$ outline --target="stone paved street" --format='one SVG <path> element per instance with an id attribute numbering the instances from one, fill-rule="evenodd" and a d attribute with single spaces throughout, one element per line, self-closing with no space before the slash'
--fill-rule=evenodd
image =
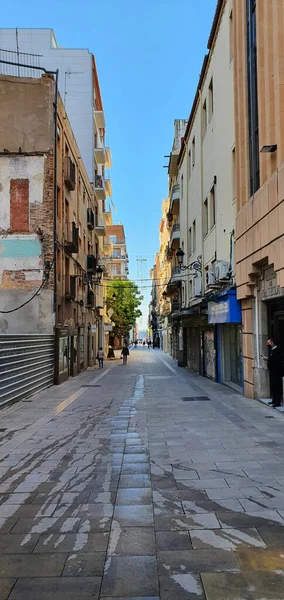
<path id="1" fill-rule="evenodd" d="M 1 410 L 0 485 L 0 600 L 161 600 L 284 600 L 284 416 L 255 401 L 248 400 L 231 390 L 177 368 L 173 361 L 160 351 L 132 350 L 128 366 L 116 360 L 102 372 L 90 370 L 57 388 L 52 388 L 28 401 Z"/>

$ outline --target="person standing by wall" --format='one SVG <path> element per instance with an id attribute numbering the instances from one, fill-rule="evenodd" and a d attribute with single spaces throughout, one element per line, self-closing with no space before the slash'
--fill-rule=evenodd
<path id="1" fill-rule="evenodd" d="M 282 358 L 280 350 L 272 338 L 267 340 L 267 345 L 269 348 L 269 358 L 263 356 L 263 359 L 268 362 L 268 366 L 270 377 L 270 384 L 271 388 L 272 400 L 269 404 L 273 406 L 274 408 L 281 405 L 283 389 L 283 381 L 282 383 L 283 371 Z"/>
<path id="2" fill-rule="evenodd" d="M 100 347 L 97 354 L 97 357 L 99 365 L 99 369 L 102 368 L 103 368 L 104 356 L 104 352 L 102 347 Z"/>

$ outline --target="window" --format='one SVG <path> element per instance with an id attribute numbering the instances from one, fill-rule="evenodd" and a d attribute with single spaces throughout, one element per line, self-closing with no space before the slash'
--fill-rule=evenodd
<path id="1" fill-rule="evenodd" d="M 257 50 L 256 27 L 256 0 L 247 0 L 247 62 L 248 84 L 248 111 L 249 133 L 249 152 L 250 174 L 250 194 L 251 196 L 259 189 L 260 185 L 259 158 L 259 139 L 258 116 L 258 97 L 257 74 Z"/>
<path id="2" fill-rule="evenodd" d="M 206 236 L 208 232 L 208 198 L 206 198 L 203 205 L 203 222 L 204 236 Z"/>
<path id="3" fill-rule="evenodd" d="M 213 90 L 213 79 L 212 77 L 209 86 L 209 122 L 213 114 L 214 105 Z"/>
<path id="4" fill-rule="evenodd" d="M 181 200 L 183 200 L 183 174 L 181 177 Z"/>
<path id="5" fill-rule="evenodd" d="M 192 226 L 192 252 L 193 254 L 196 250 L 196 220 L 194 220 Z"/>
<path id="6" fill-rule="evenodd" d="M 189 255 L 190 257 L 193 252 L 192 247 L 192 229 L 190 226 L 189 231 Z"/>
<path id="7" fill-rule="evenodd" d="M 117 238 L 116 235 L 110 235 L 110 238 L 111 242 L 116 243 L 117 242 Z"/>
<path id="8" fill-rule="evenodd" d="M 207 129 L 207 101 L 205 100 L 203 105 L 202 116 L 202 137 L 204 137 Z"/>
<path id="9" fill-rule="evenodd" d="M 121 249 L 114 249 L 113 252 L 113 256 L 117 258 L 121 257 Z"/>
<path id="10" fill-rule="evenodd" d="M 190 180 L 191 174 L 191 150 L 189 150 L 188 157 L 188 177 Z"/>
<path id="11" fill-rule="evenodd" d="M 61 281 L 61 253 L 60 249 L 57 249 L 56 252 L 56 267 L 57 277 L 58 281 Z"/>
<path id="12" fill-rule="evenodd" d="M 237 201 L 236 200 L 236 173 L 235 154 L 235 148 L 233 148 L 232 153 L 232 186 L 233 198 L 233 202 Z"/>
<path id="13" fill-rule="evenodd" d="M 84 233 L 83 240 L 83 250 L 85 254 L 86 252 L 86 236 Z"/>
<path id="14" fill-rule="evenodd" d="M 195 136 L 192 141 L 192 167 L 196 166 L 195 165 Z"/>
<path id="15" fill-rule="evenodd" d="M 214 184 L 210 191 L 210 228 L 214 226 L 216 222 L 215 207 L 215 187 Z"/>
<path id="16" fill-rule="evenodd" d="M 229 42 L 230 46 L 229 48 L 230 54 L 230 63 L 233 58 L 234 47 L 233 46 L 234 42 L 233 23 L 233 11 L 231 11 L 229 19 L 229 32 L 230 38 Z"/>
<path id="17" fill-rule="evenodd" d="M 69 203 L 65 198 L 65 222 L 68 223 L 70 222 L 69 211 Z"/>

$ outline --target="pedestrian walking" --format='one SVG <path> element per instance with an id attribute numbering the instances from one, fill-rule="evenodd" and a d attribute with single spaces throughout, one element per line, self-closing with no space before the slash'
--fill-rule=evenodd
<path id="1" fill-rule="evenodd" d="M 122 349 L 121 356 L 121 357 L 123 360 L 123 365 L 126 365 L 127 363 L 127 358 L 129 355 L 129 350 L 127 345 L 125 344 Z"/>
<path id="2" fill-rule="evenodd" d="M 271 390 L 272 400 L 269 404 L 274 408 L 281 405 L 283 388 L 282 378 L 283 376 L 283 369 L 281 351 L 275 343 L 271 338 L 267 340 L 267 345 L 269 348 L 269 354 L 268 358 L 264 356 L 261 357 L 268 362 L 268 366 L 270 377 L 270 384 Z"/>
<path id="3" fill-rule="evenodd" d="M 102 368 L 103 368 L 104 356 L 104 352 L 102 347 L 100 347 L 97 353 L 97 358 L 99 365 L 99 369 Z"/>

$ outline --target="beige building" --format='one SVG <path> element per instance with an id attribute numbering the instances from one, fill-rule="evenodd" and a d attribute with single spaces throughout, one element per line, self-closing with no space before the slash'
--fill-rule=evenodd
<path id="1" fill-rule="evenodd" d="M 128 266 L 129 260 L 127 250 L 125 233 L 123 225 L 119 224 L 113 224 L 112 215 L 110 210 L 104 213 L 104 217 L 106 225 L 106 236 L 104 244 L 104 257 L 107 273 L 109 278 L 119 280 L 128 280 L 129 270 Z"/>
<path id="2" fill-rule="evenodd" d="M 236 298 L 234 246 L 235 242 L 235 212 L 236 202 L 235 177 L 234 83 L 234 67 L 232 18 L 233 0 L 224 0 L 218 2 L 208 42 L 208 52 L 204 59 L 195 96 L 188 120 L 175 122 L 175 134 L 169 165 L 169 195 L 170 203 L 168 219 L 170 229 L 169 256 L 171 263 L 171 277 L 166 293 L 171 303 L 169 322 L 170 351 L 180 364 L 206 376 L 242 390 L 241 312 Z"/>
<path id="3" fill-rule="evenodd" d="M 284 102 L 283 37 L 284 5 L 283 1 L 243 0 L 233 0 L 235 79 L 234 83 L 235 95 L 236 148 L 236 187 L 237 207 L 236 230 L 236 276 L 238 297 L 242 305 L 244 372 L 244 389 L 246 396 L 270 398 L 269 379 L 266 365 L 260 354 L 267 355 L 266 338 L 272 336 L 284 354 L 284 171 Z"/>
<path id="4" fill-rule="evenodd" d="M 1 250 L 0 302 L 2 314 L 0 319 L 2 347 L 6 348 L 6 363 L 11 359 L 12 345 L 23 348 L 13 373 L 8 371 L 1 390 L 3 401 L 22 397 L 52 383 L 55 374 L 55 381 L 59 382 L 94 364 L 97 349 L 103 338 L 103 317 L 97 307 L 104 304 L 103 287 L 98 280 L 102 277 L 99 260 L 103 247 L 102 205 L 89 180 L 61 98 L 56 95 L 55 73 L 38 78 L 0 76 L 1 109 L 0 146 L 3 150 L 0 156 L 1 200 L 0 204 Z M 54 359 L 54 335 L 56 341 Z M 14 127 L 8 126 L 12 119 Z"/>

